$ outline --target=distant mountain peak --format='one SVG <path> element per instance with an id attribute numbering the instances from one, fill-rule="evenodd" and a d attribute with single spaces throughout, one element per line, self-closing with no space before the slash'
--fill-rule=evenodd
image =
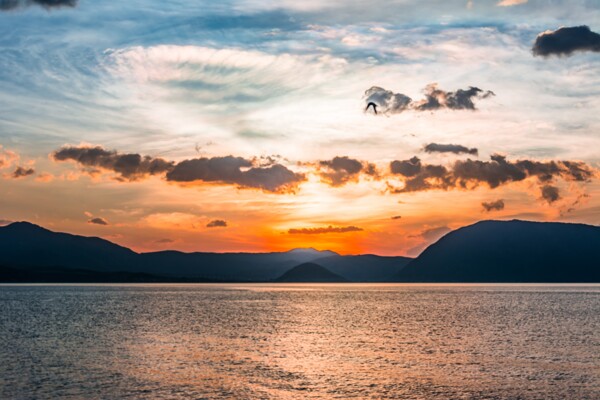
<path id="1" fill-rule="evenodd" d="M 347 279 L 330 271 L 324 267 L 318 264 L 310 262 L 307 262 L 292 268 L 275 280 L 278 282 L 287 282 L 306 283 L 347 282 Z"/>
<path id="2" fill-rule="evenodd" d="M 326 254 L 333 255 L 337 255 L 339 254 L 330 250 L 318 250 L 312 247 L 308 247 L 306 248 L 295 248 L 288 251 L 287 252 L 287 253 L 296 254 L 317 254 L 321 255 Z"/>
<path id="3" fill-rule="evenodd" d="M 40 226 L 30 222 L 26 221 L 19 221 L 17 222 L 13 222 L 7 225 L 0 227 L 0 229 L 17 230 L 30 230 L 45 231 L 49 232 L 50 231 Z"/>

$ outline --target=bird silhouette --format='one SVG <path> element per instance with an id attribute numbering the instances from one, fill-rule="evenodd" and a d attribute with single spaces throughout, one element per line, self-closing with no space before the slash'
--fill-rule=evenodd
<path id="1" fill-rule="evenodd" d="M 377 105 L 373 102 L 369 102 L 366 107 L 365 110 L 366 111 L 368 111 L 369 107 L 373 106 L 372 107 L 373 109 L 375 114 L 377 115 L 378 114 L 377 111 Z"/>

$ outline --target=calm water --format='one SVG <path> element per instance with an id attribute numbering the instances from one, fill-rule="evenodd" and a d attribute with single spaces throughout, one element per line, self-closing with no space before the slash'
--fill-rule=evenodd
<path id="1" fill-rule="evenodd" d="M 128 286 L 110 285 L 102 286 L 0 286 L 0 399 L 90 398 L 257 398 L 272 399 L 317 398 L 396 398 L 419 399 L 478 398 L 501 399 L 600 399 L 600 286 L 378 285 L 176 285 Z"/>

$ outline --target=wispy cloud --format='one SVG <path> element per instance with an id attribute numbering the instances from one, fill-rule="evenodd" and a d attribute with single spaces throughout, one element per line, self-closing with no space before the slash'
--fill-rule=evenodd
<path id="1" fill-rule="evenodd" d="M 296 235 L 300 234 L 305 235 L 326 234 L 331 233 L 346 233 L 363 231 L 363 229 L 355 226 L 332 226 L 330 225 L 326 227 L 304 228 L 293 228 L 288 230 L 288 234 Z"/>

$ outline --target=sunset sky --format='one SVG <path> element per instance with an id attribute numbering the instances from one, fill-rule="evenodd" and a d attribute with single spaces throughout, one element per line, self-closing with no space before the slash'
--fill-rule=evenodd
<path id="1" fill-rule="evenodd" d="M 485 219 L 518 219 L 600 224 L 600 34 L 600 4 L 595 0 L 498 0 L 292 1 L 224 0 L 218 1 L 0 0 L 0 223 L 26 220 L 54 230 L 104 238 L 139 251 L 174 249 L 186 251 L 277 251 L 307 246 L 341 252 L 415 256 L 447 231 Z"/>

